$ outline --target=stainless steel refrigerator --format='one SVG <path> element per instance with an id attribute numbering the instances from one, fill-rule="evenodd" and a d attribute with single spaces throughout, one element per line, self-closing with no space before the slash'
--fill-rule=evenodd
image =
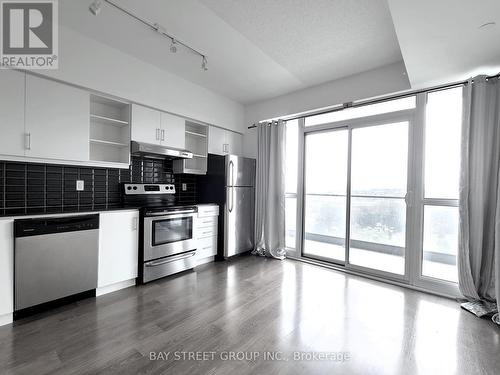
<path id="1" fill-rule="evenodd" d="M 220 208 L 218 238 L 218 258 L 226 258 L 252 250 L 254 246 L 255 194 L 256 159 L 227 155 L 223 156 L 208 154 L 207 175 L 198 177 L 198 197 L 201 203 L 218 203 Z"/>

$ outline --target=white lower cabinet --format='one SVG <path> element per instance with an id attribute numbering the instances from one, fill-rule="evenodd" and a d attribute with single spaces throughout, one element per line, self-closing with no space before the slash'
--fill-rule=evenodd
<path id="1" fill-rule="evenodd" d="M 207 204 L 205 205 L 198 205 L 198 216 L 196 220 L 197 255 L 198 264 L 206 263 L 208 261 L 212 260 L 213 257 L 217 255 L 218 218 L 219 210 L 218 206 L 214 204 Z"/>
<path id="2" fill-rule="evenodd" d="M 99 260 L 98 267 L 98 286 L 99 288 L 131 280 L 137 278 L 138 262 L 138 228 L 139 212 L 135 210 L 133 211 L 117 211 L 101 213 L 100 218 Z"/>
<path id="3" fill-rule="evenodd" d="M 13 303 L 14 283 L 14 240 L 13 219 L 0 219 L 0 325 L 7 324 L 12 321 L 12 315 L 14 307 Z"/>

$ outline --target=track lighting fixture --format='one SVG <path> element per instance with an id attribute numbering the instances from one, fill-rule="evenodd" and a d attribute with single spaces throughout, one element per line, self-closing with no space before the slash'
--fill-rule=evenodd
<path id="1" fill-rule="evenodd" d="M 94 0 L 89 7 L 89 11 L 96 16 L 100 13 L 103 3 L 104 3 L 128 16 L 136 21 L 153 30 L 162 36 L 171 40 L 170 49 L 170 53 L 176 53 L 179 47 L 179 46 L 201 57 L 202 61 L 201 67 L 204 71 L 208 71 L 208 64 L 206 55 L 205 55 L 196 49 L 181 41 L 170 34 L 167 31 L 163 26 L 158 23 L 152 23 L 149 21 L 142 18 L 118 4 L 114 1 L 110 0 Z"/>
<path id="2" fill-rule="evenodd" d="M 170 49 L 170 52 L 175 53 L 177 52 L 177 44 L 176 40 L 172 38 Z"/>
<path id="3" fill-rule="evenodd" d="M 90 12 L 95 16 L 96 16 L 100 13 L 102 4 L 100 0 L 96 0 L 92 2 L 89 7 Z"/>

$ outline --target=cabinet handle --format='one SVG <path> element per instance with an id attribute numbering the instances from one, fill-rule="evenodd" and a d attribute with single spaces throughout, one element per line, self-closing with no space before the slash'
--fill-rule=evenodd
<path id="1" fill-rule="evenodd" d="M 160 134 L 160 130 L 158 127 L 156 130 L 156 140 L 160 140 L 160 136 L 158 135 Z"/>
<path id="2" fill-rule="evenodd" d="M 161 131 L 161 140 L 164 141 L 165 141 L 165 131 L 163 128 Z"/>
<path id="3" fill-rule="evenodd" d="M 25 136 L 25 147 L 27 150 L 31 150 L 31 133 L 26 133 Z"/>

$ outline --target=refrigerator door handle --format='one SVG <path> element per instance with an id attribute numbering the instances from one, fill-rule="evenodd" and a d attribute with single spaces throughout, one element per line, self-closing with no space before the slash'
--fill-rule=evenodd
<path id="1" fill-rule="evenodd" d="M 234 187 L 230 187 L 230 205 L 228 209 L 230 213 L 231 212 L 232 212 L 234 208 Z"/>
<path id="2" fill-rule="evenodd" d="M 230 182 L 231 186 L 234 186 L 234 162 L 231 160 L 230 159 L 229 166 L 230 172 L 229 170 L 230 176 Z"/>

